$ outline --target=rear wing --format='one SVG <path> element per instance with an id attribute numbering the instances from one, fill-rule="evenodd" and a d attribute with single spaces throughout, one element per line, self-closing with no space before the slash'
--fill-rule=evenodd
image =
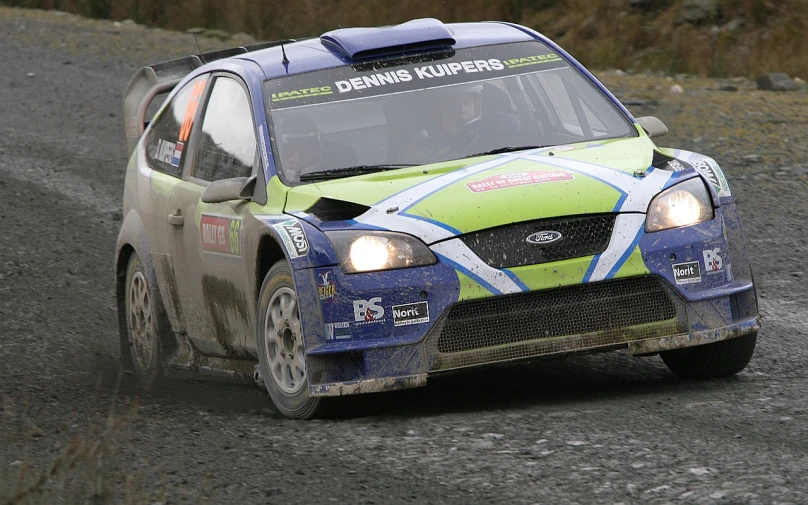
<path id="1" fill-rule="evenodd" d="M 286 40 L 260 43 L 246 46 L 241 46 L 194 55 L 160 63 L 145 66 L 136 72 L 127 86 L 124 96 L 124 111 L 127 152 L 131 154 L 146 126 L 146 113 L 151 102 L 160 94 L 167 93 L 172 89 L 188 74 L 205 63 L 275 46 L 282 44 L 295 42 L 294 38 Z"/>

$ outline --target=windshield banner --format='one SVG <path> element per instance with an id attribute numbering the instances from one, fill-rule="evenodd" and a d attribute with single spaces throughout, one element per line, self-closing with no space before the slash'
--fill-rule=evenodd
<path id="1" fill-rule="evenodd" d="M 352 99 L 479 81 L 494 78 L 568 66 L 566 61 L 539 42 L 521 42 L 523 43 L 493 45 L 459 50 L 449 57 L 427 61 L 419 57 L 398 60 L 400 65 L 350 65 L 269 80 L 265 82 L 265 92 L 269 98 L 270 109 L 278 109 Z M 411 63 L 417 58 L 418 62 Z"/>

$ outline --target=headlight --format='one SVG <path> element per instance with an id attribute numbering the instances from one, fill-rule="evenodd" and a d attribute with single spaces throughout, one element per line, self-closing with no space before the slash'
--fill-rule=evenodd
<path id="1" fill-rule="evenodd" d="M 397 269 L 418 266 L 430 265 L 436 263 L 437 259 L 425 244 L 415 237 L 401 233 L 377 231 L 358 230 L 356 231 L 331 231 L 326 233 L 336 251 L 340 261 L 340 267 L 346 273 L 353 273 Z"/>
<path id="2" fill-rule="evenodd" d="M 704 184 L 700 178 L 693 178 L 669 188 L 658 195 L 651 202 L 648 209 L 645 228 L 645 232 L 653 232 L 697 224 L 712 219 L 714 215 L 710 197 Z"/>

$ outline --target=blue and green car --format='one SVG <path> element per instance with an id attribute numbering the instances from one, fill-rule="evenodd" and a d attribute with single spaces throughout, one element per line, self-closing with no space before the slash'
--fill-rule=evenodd
<path id="1" fill-rule="evenodd" d="M 705 155 L 656 145 L 654 140 L 668 131 L 657 117 L 634 117 L 595 77 L 555 43 L 530 28 L 501 22 L 444 24 L 434 19 L 419 19 L 391 27 L 338 29 L 316 38 L 278 41 L 190 56 L 141 68 L 131 79 L 124 98 L 129 159 L 124 186 L 124 214 L 115 257 L 122 360 L 146 388 L 171 375 L 201 375 L 254 380 L 265 387 L 279 412 L 294 419 L 314 417 L 327 397 L 425 386 L 433 374 L 577 353 L 625 349 L 634 356 L 659 355 L 674 374 L 688 378 L 725 377 L 745 369 L 754 351 L 760 322 L 754 282 L 733 194 L 718 163 Z"/>

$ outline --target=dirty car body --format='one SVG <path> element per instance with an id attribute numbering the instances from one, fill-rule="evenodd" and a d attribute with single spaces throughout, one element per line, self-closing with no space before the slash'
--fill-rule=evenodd
<path id="1" fill-rule="evenodd" d="M 173 371 L 261 378 L 279 410 L 289 417 L 315 416 L 321 397 L 383 391 L 425 385 L 430 374 L 554 355 L 626 348 L 634 355 L 660 354 L 677 375 L 703 377 L 737 373 L 751 358 L 759 323 L 755 289 L 733 194 L 718 163 L 701 154 L 657 146 L 651 138 L 667 131 L 656 118 L 634 118 L 600 82 L 561 48 L 534 30 L 507 23 L 443 24 L 436 20 L 418 20 L 392 27 L 336 30 L 318 38 L 238 48 L 144 67 L 132 78 L 125 99 L 129 159 L 124 194 L 124 215 L 116 255 L 122 356 L 147 385 Z M 148 106 L 162 93 L 167 99 L 147 124 Z"/>

